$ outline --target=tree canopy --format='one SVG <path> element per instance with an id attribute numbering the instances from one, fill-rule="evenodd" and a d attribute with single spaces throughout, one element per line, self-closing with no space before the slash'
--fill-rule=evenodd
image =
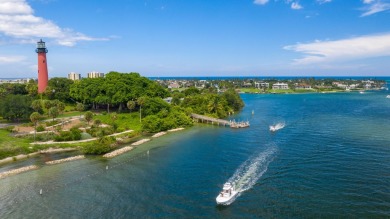
<path id="1" fill-rule="evenodd" d="M 155 97 L 160 97 L 162 98 L 168 96 L 168 92 L 160 85 L 156 82 L 140 76 L 138 73 L 125 73 L 111 72 L 106 74 L 105 78 L 85 78 L 71 85 L 70 90 L 70 96 L 76 100 L 84 103 L 85 104 L 92 104 L 92 108 L 97 105 L 103 105 L 107 106 L 107 110 L 109 111 L 110 106 L 116 106 L 125 107 L 128 101 L 135 100 L 142 96 Z"/>

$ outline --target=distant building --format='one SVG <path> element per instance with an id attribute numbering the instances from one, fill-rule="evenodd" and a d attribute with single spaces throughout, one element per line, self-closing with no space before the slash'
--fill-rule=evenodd
<path id="1" fill-rule="evenodd" d="M 269 83 L 265 82 L 255 82 L 255 87 L 260 89 L 263 88 L 269 88 Z"/>
<path id="2" fill-rule="evenodd" d="M 0 84 L 6 83 L 17 84 L 24 84 L 29 83 L 30 80 L 35 80 L 33 79 L 26 78 L 22 79 L 0 79 Z"/>
<path id="3" fill-rule="evenodd" d="M 81 74 L 75 73 L 76 72 L 72 72 L 68 74 L 68 79 L 75 81 L 76 80 L 80 80 L 81 78 Z"/>
<path id="4" fill-rule="evenodd" d="M 311 85 L 305 84 L 297 84 L 295 88 L 298 89 L 312 89 Z"/>
<path id="5" fill-rule="evenodd" d="M 104 77 L 104 73 L 101 73 L 93 71 L 91 73 L 90 71 L 87 75 L 88 78 L 95 78 Z"/>
<path id="6" fill-rule="evenodd" d="M 280 89 L 284 90 L 285 89 L 289 89 L 288 84 L 284 83 L 278 83 L 280 82 L 276 83 L 272 85 L 272 89 Z"/>

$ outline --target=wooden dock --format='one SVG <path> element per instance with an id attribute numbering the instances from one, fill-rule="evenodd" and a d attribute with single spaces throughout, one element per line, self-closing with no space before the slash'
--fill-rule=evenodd
<path id="1" fill-rule="evenodd" d="M 202 115 L 196 114 L 192 113 L 194 114 L 191 114 L 191 117 L 198 122 L 206 123 L 210 123 L 214 125 L 214 124 L 220 126 L 228 126 L 232 128 L 243 128 L 248 127 L 250 126 L 249 122 L 241 122 L 229 121 L 221 119 L 218 119 Z"/>

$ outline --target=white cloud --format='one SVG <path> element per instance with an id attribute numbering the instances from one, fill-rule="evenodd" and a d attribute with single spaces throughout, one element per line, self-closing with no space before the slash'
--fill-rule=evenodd
<path id="1" fill-rule="evenodd" d="M 317 3 L 322 4 L 329 3 L 333 1 L 331 0 L 317 0 Z"/>
<path id="2" fill-rule="evenodd" d="M 23 61 L 26 58 L 22 56 L 0 56 L 0 63 L 11 63 Z"/>
<path id="3" fill-rule="evenodd" d="M 26 0 L 2 0 L 0 3 L 0 14 L 32 14 L 33 12 L 32 8 L 24 1 Z"/>
<path id="4" fill-rule="evenodd" d="M 319 63 L 327 63 L 350 60 L 356 60 L 364 58 L 390 56 L 390 32 L 385 34 L 363 36 L 332 41 L 316 41 L 312 43 L 308 43 L 285 46 L 284 49 L 293 51 L 304 54 L 304 58 L 295 59 L 293 64 L 301 65 L 305 65 Z"/>
<path id="5" fill-rule="evenodd" d="M 291 5 L 291 9 L 298 10 L 304 8 L 297 2 L 293 2 Z"/>
<path id="6" fill-rule="evenodd" d="M 270 1 L 268 0 L 254 0 L 254 4 L 263 5 L 264 5 Z"/>
<path id="7" fill-rule="evenodd" d="M 58 44 L 66 46 L 74 46 L 79 41 L 108 40 L 105 38 L 93 38 L 66 28 L 61 28 L 51 21 L 34 15 L 32 9 L 25 0 L 1 0 L 0 5 L 0 33 L 2 33 L 6 36 L 19 40 L 19 42 L 33 42 L 40 38 L 50 38 L 57 42 Z"/>
<path id="8" fill-rule="evenodd" d="M 363 3 L 366 4 L 370 4 L 374 2 L 376 0 L 363 0 Z"/>
<path id="9" fill-rule="evenodd" d="M 363 17 L 368 16 L 381 12 L 385 11 L 390 10 L 390 3 L 384 3 L 380 1 L 366 0 L 364 0 L 363 3 L 368 5 L 361 10 L 366 11 L 360 16 Z"/>

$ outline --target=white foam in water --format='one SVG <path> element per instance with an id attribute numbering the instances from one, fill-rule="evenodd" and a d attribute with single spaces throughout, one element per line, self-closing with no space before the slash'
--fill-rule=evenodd
<path id="1" fill-rule="evenodd" d="M 283 122 L 279 122 L 281 123 L 277 123 L 276 125 L 271 125 L 270 127 L 270 131 L 276 131 L 281 129 L 285 127 L 285 123 Z"/>
<path id="2" fill-rule="evenodd" d="M 234 185 L 235 185 L 235 189 L 240 193 L 235 197 L 237 198 L 243 192 L 253 187 L 261 176 L 267 171 L 269 163 L 273 160 L 274 156 L 277 151 L 277 146 L 270 146 L 270 147 L 256 155 L 251 157 L 242 164 L 240 166 L 233 175 L 228 181 Z M 234 202 L 234 198 L 229 204 Z"/>

